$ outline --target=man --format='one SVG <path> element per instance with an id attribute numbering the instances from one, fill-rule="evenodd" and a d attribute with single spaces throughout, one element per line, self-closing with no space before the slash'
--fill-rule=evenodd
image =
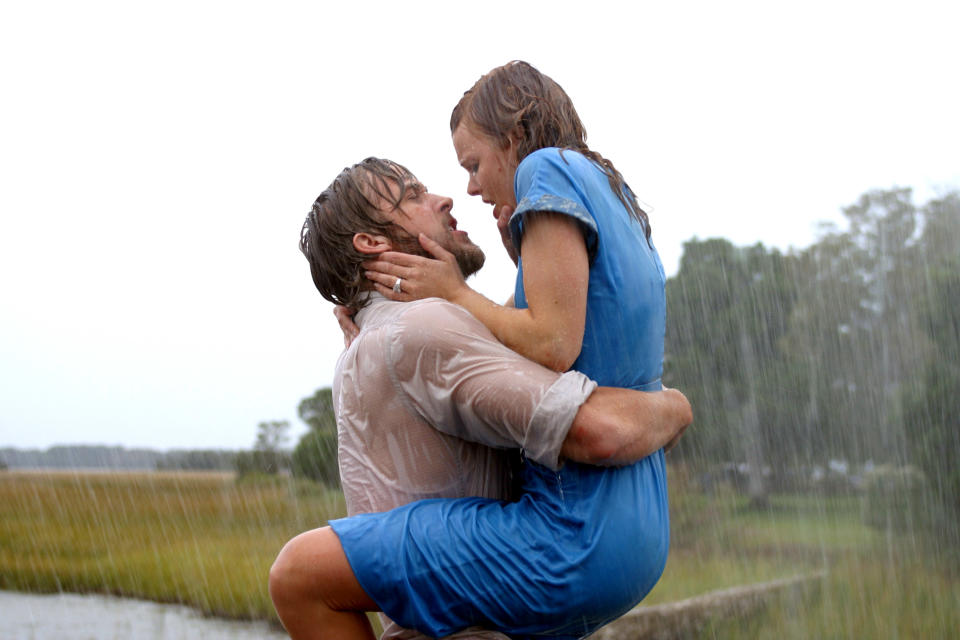
<path id="1" fill-rule="evenodd" d="M 393 302 L 373 292 L 361 263 L 387 250 L 423 254 L 418 238 L 422 233 L 452 253 L 466 276 L 483 266 L 483 254 L 451 216 L 452 200 L 429 193 L 406 169 L 389 161 L 369 159 L 344 171 L 316 201 L 301 235 L 301 248 L 309 260 L 314 283 L 327 300 L 357 308 L 361 333 L 338 361 L 333 394 L 338 423 L 341 478 L 349 514 L 379 513 L 426 498 L 511 498 L 511 462 L 518 447 L 529 458 L 555 469 L 567 458 L 593 464 L 622 464 L 638 460 L 675 440 L 691 420 L 689 404 L 677 390 L 649 393 L 598 387 L 579 372 L 556 373 L 522 358 L 496 341 L 487 329 L 460 307 L 435 298 L 409 303 Z M 292 638 L 335 637 L 371 637 L 363 611 L 392 607 L 366 593 L 375 585 L 354 575 L 363 563 L 383 563 L 383 580 L 403 580 L 386 568 L 389 561 L 362 547 L 352 526 L 372 522 L 362 517 L 334 521 L 327 527 L 302 534 L 287 544 L 271 570 L 270 590 L 279 614 Z M 419 637 L 386 620 L 384 638 Z M 503 637 L 491 631 L 471 630 L 464 633 L 476 637 Z M 454 606 L 439 592 L 429 606 Z M 412 516 L 413 526 L 437 526 L 437 522 L 420 523 Z M 434 530 L 441 537 L 447 525 L 442 523 Z M 378 537 L 368 530 L 360 539 Z"/>

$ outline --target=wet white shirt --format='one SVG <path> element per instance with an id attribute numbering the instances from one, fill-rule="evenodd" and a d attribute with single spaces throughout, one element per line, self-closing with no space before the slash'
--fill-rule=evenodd
<path id="1" fill-rule="evenodd" d="M 510 458 L 520 446 L 527 457 L 554 469 L 558 467 L 561 447 L 577 412 L 597 385 L 577 371 L 558 374 L 528 360 L 502 345 L 481 323 L 461 307 L 436 298 L 407 303 L 395 302 L 373 293 L 370 304 L 355 316 L 361 332 L 339 359 L 333 386 L 333 399 L 337 418 L 340 473 L 348 514 L 383 511 L 420 499 L 476 496 L 510 499 Z M 421 634 L 400 628 L 384 617 L 384 639 L 425 638 Z M 481 629 L 456 634 L 458 638 L 505 638 L 502 634 Z"/>

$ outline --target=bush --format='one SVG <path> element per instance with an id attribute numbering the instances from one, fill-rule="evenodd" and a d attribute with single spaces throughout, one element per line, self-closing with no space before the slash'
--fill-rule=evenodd
<path id="1" fill-rule="evenodd" d="M 337 453 L 337 432 L 311 430 L 303 436 L 292 454 L 291 466 L 294 476 L 305 477 L 333 488 L 340 488 L 340 480 Z"/>
<path id="2" fill-rule="evenodd" d="M 234 458 L 234 467 L 238 476 L 243 477 L 254 473 L 268 475 L 275 475 L 283 469 L 289 468 L 289 455 L 282 451 L 255 450 L 249 451 L 239 451 Z"/>

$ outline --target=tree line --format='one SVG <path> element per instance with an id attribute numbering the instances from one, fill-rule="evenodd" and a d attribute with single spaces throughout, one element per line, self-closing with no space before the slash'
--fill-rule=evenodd
<path id="1" fill-rule="evenodd" d="M 313 395 L 301 400 L 298 406 L 298 416 L 308 427 L 308 432 L 304 434 L 292 451 L 286 449 L 290 424 L 286 421 L 266 421 L 258 424 L 256 438 L 252 450 L 239 452 L 234 461 L 234 467 L 240 478 L 254 474 L 274 475 L 283 472 L 288 472 L 295 476 L 309 479 L 333 487 L 340 487 L 337 453 L 337 430 L 332 398 L 332 389 L 320 388 Z"/>
<path id="2" fill-rule="evenodd" d="M 58 445 L 43 449 L 21 449 L 9 447 L 0 449 L 0 470 L 5 469 L 121 470 L 128 471 L 173 470 L 229 470 L 233 468 L 236 451 L 216 449 L 178 449 L 166 451 L 139 448 L 129 449 L 119 446 L 89 445 Z"/>
<path id="3" fill-rule="evenodd" d="M 954 191 L 917 207 L 908 188 L 868 192 L 843 211 L 848 229 L 824 225 L 819 241 L 806 249 L 784 253 L 762 246 L 736 247 L 724 239 L 691 240 L 685 244 L 679 272 L 667 282 L 666 384 L 683 389 L 694 406 L 696 424 L 674 454 L 698 469 L 739 462 L 749 475 L 748 490 L 760 502 L 771 487 L 787 485 L 811 468 L 834 459 L 857 465 L 913 466 L 923 472 L 938 503 L 960 512 L 960 253 L 960 195 Z"/>

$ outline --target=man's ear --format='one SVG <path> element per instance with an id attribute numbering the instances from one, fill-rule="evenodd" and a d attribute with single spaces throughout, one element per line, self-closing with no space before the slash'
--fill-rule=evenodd
<path id="1" fill-rule="evenodd" d="M 368 254 L 378 254 L 392 250 L 392 245 L 390 241 L 386 236 L 363 232 L 354 234 L 353 241 L 353 246 L 358 252 Z"/>

